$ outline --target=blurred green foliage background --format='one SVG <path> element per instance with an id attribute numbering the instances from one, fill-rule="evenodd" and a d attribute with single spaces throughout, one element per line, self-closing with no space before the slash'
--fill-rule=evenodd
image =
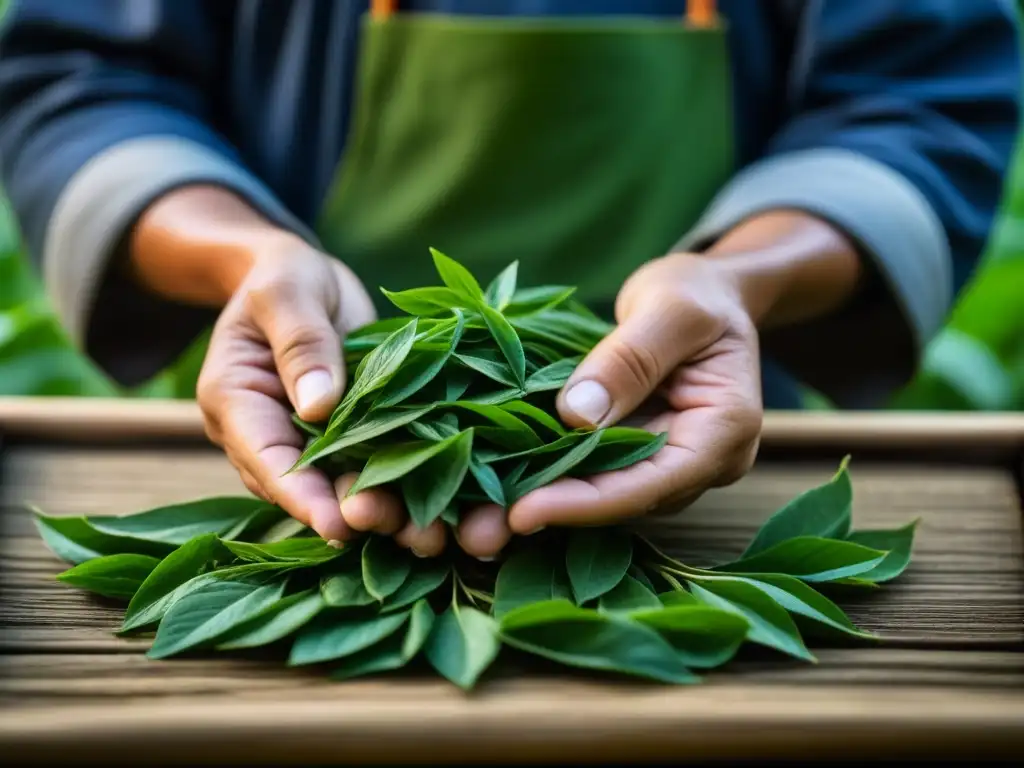
<path id="1" fill-rule="evenodd" d="M 930 344 L 918 376 L 891 400 L 890 408 L 908 410 L 1024 410 L 1024 149 L 1019 141 L 1015 162 L 1006 180 L 1002 213 L 993 229 L 983 261 L 970 284 L 961 293 L 944 329 Z M 57 395 L 190 398 L 194 395 L 194 384 L 205 348 L 202 339 L 173 367 L 141 387 L 129 390 L 118 386 L 73 349 L 50 308 L 38 280 L 25 257 L 19 232 L 0 191 L 0 395 Z M 829 408 L 829 404 L 808 392 L 808 402 L 812 407 Z M 0 0 L 1 18 L 8 0 Z"/>

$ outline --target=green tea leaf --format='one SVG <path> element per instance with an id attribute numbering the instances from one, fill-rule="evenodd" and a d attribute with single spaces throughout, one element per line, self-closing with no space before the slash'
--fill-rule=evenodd
<path id="1" fill-rule="evenodd" d="M 251 619 L 235 627 L 220 638 L 215 647 L 219 650 L 233 650 L 259 647 L 272 644 L 294 633 L 313 619 L 327 605 L 318 590 L 306 590 L 283 598 L 267 608 Z"/>
<path id="2" fill-rule="evenodd" d="M 799 536 L 781 542 L 750 556 L 722 566 L 718 566 L 713 570 L 731 573 L 776 573 L 796 576 L 805 581 L 824 582 L 850 576 L 858 576 L 869 571 L 884 560 L 888 553 L 846 541 L 808 536 Z"/>
<path id="3" fill-rule="evenodd" d="M 626 575 L 616 586 L 600 597 L 598 608 L 600 611 L 612 613 L 628 613 L 648 609 L 659 609 L 663 604 L 654 591 L 631 575 Z"/>
<path id="4" fill-rule="evenodd" d="M 747 620 L 738 614 L 706 605 L 678 605 L 633 613 L 630 618 L 656 631 L 675 648 L 684 664 L 689 667 L 700 669 L 710 669 L 723 665 L 733 658 L 746 638 L 750 626 Z"/>
<path id="5" fill-rule="evenodd" d="M 324 430 L 317 425 L 312 424 L 301 419 L 297 414 L 293 413 L 291 417 L 293 423 L 309 436 L 313 438 L 318 438 L 323 436 Z"/>
<path id="6" fill-rule="evenodd" d="M 462 265 L 434 248 L 430 248 L 436 270 L 445 285 L 471 303 L 475 304 L 484 301 L 484 294 L 476 278 Z"/>
<path id="7" fill-rule="evenodd" d="M 187 582 L 209 570 L 219 561 L 227 561 L 231 554 L 215 534 L 210 533 L 196 537 L 180 546 L 156 565 L 134 594 L 126 610 L 121 631 L 127 631 L 159 620 L 170 601 L 173 592 Z"/>
<path id="8" fill-rule="evenodd" d="M 683 663 L 679 653 L 656 632 L 641 624 L 589 609 L 580 608 L 563 599 L 523 606 L 505 615 L 500 624 L 501 639 L 507 644 L 516 648 L 569 666 L 629 674 L 668 683 L 685 684 L 700 681 Z"/>
<path id="9" fill-rule="evenodd" d="M 408 553 L 400 549 L 389 536 L 371 535 L 367 540 L 363 548 L 361 561 L 363 582 L 368 593 L 381 602 L 398 590 L 409 576 L 412 564 Z"/>
<path id="10" fill-rule="evenodd" d="M 470 471 L 476 480 L 481 489 L 492 502 L 504 508 L 507 504 L 501 480 L 495 471 L 490 466 L 471 457 L 469 467 Z"/>
<path id="11" fill-rule="evenodd" d="M 350 497 L 366 489 L 390 483 L 400 479 L 432 458 L 443 452 L 458 440 L 461 436 L 454 436 L 441 442 L 417 441 L 402 443 L 386 447 L 374 453 L 346 495 Z"/>
<path id="12" fill-rule="evenodd" d="M 452 308 L 461 306 L 466 302 L 459 294 L 449 288 L 439 287 L 420 287 L 396 292 L 392 292 L 382 288 L 380 289 L 384 296 L 396 307 L 406 313 L 418 316 L 435 316 L 449 313 Z"/>
<path id="13" fill-rule="evenodd" d="M 481 305 L 479 309 L 488 328 L 501 351 L 505 357 L 515 377 L 515 383 L 521 388 L 526 388 L 526 361 L 524 349 L 516 331 L 503 314 L 485 305 Z"/>
<path id="14" fill-rule="evenodd" d="M 180 545 L 199 535 L 211 533 L 223 536 L 240 524 L 247 522 L 254 513 L 269 506 L 266 501 L 253 497 L 214 497 L 161 507 L 130 515 L 88 518 L 90 523 L 97 531 L 114 536 L 125 536 L 137 539 L 171 545 Z"/>
<path id="15" fill-rule="evenodd" d="M 493 613 L 498 620 L 514 609 L 527 604 L 555 599 L 572 599 L 572 589 L 565 567 L 565 558 L 548 551 L 532 548 L 525 548 L 515 552 L 504 562 L 499 570 L 495 584 Z"/>
<path id="16" fill-rule="evenodd" d="M 554 441 L 527 449 L 506 453 L 497 452 L 485 456 L 485 461 L 489 464 L 519 459 L 528 459 L 532 460 L 549 454 L 562 452 L 581 442 L 589 433 L 578 431 L 573 431 L 558 438 Z"/>
<path id="17" fill-rule="evenodd" d="M 283 579 L 275 583 L 259 586 L 242 581 L 223 580 L 206 583 L 184 595 L 170 607 L 160 624 L 152 646 L 146 655 L 152 659 L 162 659 L 210 642 L 257 615 L 280 599 L 286 586 Z"/>
<path id="18" fill-rule="evenodd" d="M 430 459 L 417 469 L 404 476 L 401 483 L 402 494 L 409 517 L 417 527 L 424 529 L 440 516 L 452 502 L 459 490 L 470 467 L 474 433 L 473 429 L 468 429 L 436 445 L 441 447 Z"/>
<path id="19" fill-rule="evenodd" d="M 320 663 L 346 657 L 370 647 L 399 630 L 408 620 L 410 612 L 405 612 L 365 618 L 356 618 L 325 612 L 301 629 L 295 639 L 288 661 L 288 666 L 296 666 Z"/>
<path id="20" fill-rule="evenodd" d="M 295 538 L 262 544 L 233 541 L 223 541 L 224 546 L 238 559 L 248 562 L 294 562 L 312 565 L 324 563 L 347 554 L 347 550 L 336 549 L 321 538 Z"/>
<path id="21" fill-rule="evenodd" d="M 651 434 L 643 430 L 618 427 L 613 427 L 605 430 L 600 443 L 592 453 L 572 471 L 575 475 L 590 475 L 617 470 L 632 466 L 654 455 L 666 445 L 669 433 Z M 629 436 L 625 436 L 620 430 L 628 430 Z"/>
<path id="22" fill-rule="evenodd" d="M 490 283 L 485 293 L 485 298 L 488 305 L 500 312 L 511 302 L 516 290 L 518 271 L 518 261 L 513 261 Z"/>
<path id="23" fill-rule="evenodd" d="M 455 366 L 451 366 L 445 369 L 445 402 L 454 402 L 458 401 L 463 397 L 475 378 L 472 371 Z"/>
<path id="24" fill-rule="evenodd" d="M 576 287 L 557 286 L 553 285 L 521 288 L 515 291 L 510 302 L 504 309 L 505 315 L 523 315 L 536 313 L 559 306 L 573 295 L 576 291 Z"/>
<path id="25" fill-rule="evenodd" d="M 796 577 L 777 574 L 750 574 L 746 581 L 760 589 L 781 606 L 791 613 L 800 615 L 831 627 L 844 633 L 871 640 L 875 636 L 858 629 L 838 606 Z"/>
<path id="26" fill-rule="evenodd" d="M 839 470 L 829 482 L 802 493 L 771 516 L 761 527 L 742 555 L 746 559 L 792 538 L 808 536 L 824 538 L 845 538 L 850 529 L 852 509 L 852 487 L 848 473 L 848 456 L 842 462 Z"/>
<path id="27" fill-rule="evenodd" d="M 504 359 L 495 360 L 481 354 L 474 354 L 458 353 L 453 356 L 464 366 L 506 387 L 518 389 L 520 386 L 513 371 Z"/>
<path id="28" fill-rule="evenodd" d="M 273 543 L 293 538 L 299 538 L 312 537 L 316 535 L 312 529 L 296 519 L 289 516 L 285 517 L 270 527 L 255 539 L 256 543 L 265 544 Z"/>
<path id="29" fill-rule="evenodd" d="M 566 555 L 566 568 L 577 604 L 582 604 L 602 596 L 614 588 L 623 580 L 632 562 L 633 548 L 631 535 L 616 527 L 590 527 L 570 530 Z"/>
<path id="30" fill-rule="evenodd" d="M 500 649 L 496 622 L 488 615 L 472 607 L 453 605 L 434 621 L 432 629 L 424 647 L 424 652 L 429 662 L 442 676 L 464 689 L 470 689 L 496 658 Z"/>
<path id="31" fill-rule="evenodd" d="M 458 309 L 452 309 L 456 317 L 456 324 L 448 340 L 447 346 L 442 350 L 430 350 L 411 353 L 404 366 L 399 369 L 383 389 L 374 402 L 374 409 L 379 410 L 395 406 L 422 390 L 441 372 L 460 342 L 465 327 L 465 315 Z"/>
<path id="32" fill-rule="evenodd" d="M 499 405 L 487 405 L 462 401 L 441 404 L 445 408 L 456 408 L 468 411 L 492 423 L 499 428 L 490 433 L 497 438 L 500 434 L 500 444 L 510 450 L 523 450 L 542 445 L 542 441 L 532 429 L 523 421 L 514 415 L 504 410 Z M 486 428 L 477 428 L 473 431 L 478 434 L 485 434 Z"/>
<path id="33" fill-rule="evenodd" d="M 738 615 L 746 619 L 750 626 L 746 638 L 752 642 L 773 648 L 791 656 L 813 663 L 816 659 L 806 647 L 797 627 L 788 613 L 757 587 L 739 580 L 702 579 L 699 584 L 691 581 L 690 586 L 693 596 L 706 604 Z"/>
<path id="34" fill-rule="evenodd" d="M 413 607 L 409 615 L 409 620 L 405 634 L 397 633 L 391 635 L 375 645 L 344 658 L 332 672 L 332 678 L 340 680 L 402 668 L 419 653 L 429 636 L 435 620 L 435 614 L 426 600 L 420 600 Z"/>
<path id="35" fill-rule="evenodd" d="M 524 416 L 545 427 L 557 435 L 562 436 L 567 434 L 567 430 L 554 418 L 541 409 L 522 400 L 515 400 L 507 402 L 501 403 L 499 407 L 503 410 L 520 416 Z"/>
<path id="36" fill-rule="evenodd" d="M 388 613 L 405 608 L 432 594 L 442 586 L 449 575 L 451 569 L 444 563 L 436 559 L 428 559 L 414 565 L 411 572 L 400 587 L 384 601 L 381 612 Z"/>
<path id="37" fill-rule="evenodd" d="M 67 570 L 57 576 L 58 580 L 71 586 L 111 598 L 129 600 L 161 560 L 150 556 L 131 554 L 118 554 L 95 558 Z"/>
<path id="38" fill-rule="evenodd" d="M 906 526 L 893 530 L 865 530 L 853 531 L 846 537 L 847 541 L 877 550 L 883 550 L 888 552 L 884 559 L 872 569 L 858 574 L 858 578 L 875 583 L 887 582 L 899 576 L 909 566 L 915 532 L 920 520 L 915 520 Z"/>
<path id="39" fill-rule="evenodd" d="M 579 357 L 568 357 L 541 368 L 527 378 L 525 385 L 527 392 L 532 393 L 559 390 L 563 387 L 583 359 Z"/>
<path id="40" fill-rule="evenodd" d="M 110 536 L 94 528 L 86 517 L 51 517 L 36 513 L 33 521 L 44 542 L 53 553 L 62 560 L 74 564 L 80 564 L 105 555 L 129 553 L 162 557 L 174 550 L 172 545 L 125 537 Z"/>
<path id="41" fill-rule="evenodd" d="M 319 459 L 350 447 L 372 440 L 419 419 L 436 407 L 432 404 L 421 406 L 383 411 L 371 411 L 361 420 L 339 434 L 328 433 L 323 439 L 315 441 L 307 447 L 291 471 L 307 466 Z"/>
<path id="42" fill-rule="evenodd" d="M 337 572 L 322 578 L 320 585 L 320 592 L 327 605 L 333 607 L 359 607 L 373 604 L 378 601 L 368 590 L 364 582 L 360 561 L 358 568 L 354 563 Z"/>
<path id="43" fill-rule="evenodd" d="M 524 478 L 515 485 L 515 497 L 519 498 L 536 489 L 549 484 L 570 472 L 577 465 L 585 459 L 597 446 L 601 437 L 601 430 L 595 430 L 588 435 L 553 463 L 535 473 Z"/>

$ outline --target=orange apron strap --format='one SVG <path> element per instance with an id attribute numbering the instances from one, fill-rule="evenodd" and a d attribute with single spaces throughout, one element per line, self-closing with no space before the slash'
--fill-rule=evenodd
<path id="1" fill-rule="evenodd" d="M 711 26 L 715 21 L 716 15 L 715 0 L 687 0 L 686 20 L 693 26 L 698 27 Z M 371 13 L 374 18 L 385 19 L 396 11 L 397 0 L 372 0 L 371 7 Z"/>

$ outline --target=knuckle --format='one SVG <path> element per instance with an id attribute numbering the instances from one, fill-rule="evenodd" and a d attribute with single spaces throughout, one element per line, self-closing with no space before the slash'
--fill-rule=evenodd
<path id="1" fill-rule="evenodd" d="M 317 360 L 323 355 L 325 344 L 325 329 L 321 326 L 311 322 L 297 324 L 289 330 L 275 352 L 280 368 L 290 368 Z"/>
<path id="2" fill-rule="evenodd" d="M 654 388 L 665 378 L 666 372 L 655 354 L 643 344 L 628 344 L 623 340 L 610 337 L 609 353 L 613 360 L 615 366 L 632 379 L 632 383 L 638 388 L 648 390 Z"/>

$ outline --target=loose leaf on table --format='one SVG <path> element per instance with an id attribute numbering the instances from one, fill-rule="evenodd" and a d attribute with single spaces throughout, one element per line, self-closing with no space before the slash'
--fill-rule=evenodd
<path id="1" fill-rule="evenodd" d="M 65 571 L 57 576 L 58 580 L 68 585 L 107 597 L 126 600 L 130 600 L 155 567 L 159 564 L 160 560 L 147 555 L 127 554 L 117 554 L 94 558 Z"/>
<path id="2" fill-rule="evenodd" d="M 662 606 L 662 602 L 654 591 L 631 575 L 626 575 L 615 587 L 600 597 L 598 607 L 600 611 L 612 613 L 627 613 L 649 609 L 657 609 Z"/>
<path id="3" fill-rule="evenodd" d="M 640 623 L 589 609 L 577 607 L 567 600 L 554 600 L 523 606 L 505 615 L 500 624 L 501 640 L 513 647 L 569 666 L 630 674 L 663 682 L 680 684 L 698 682 L 699 678 L 687 668 L 678 652 L 655 631 Z"/>
<path id="4" fill-rule="evenodd" d="M 171 606 L 161 621 L 152 646 L 146 655 L 153 659 L 165 658 L 210 642 L 256 616 L 279 600 L 285 588 L 284 578 L 272 583 L 257 585 L 243 581 L 222 580 L 209 582 L 189 592 Z"/>
<path id="5" fill-rule="evenodd" d="M 484 294 L 476 278 L 461 264 L 434 248 L 429 248 L 436 270 L 446 286 L 471 304 L 475 304 L 484 301 Z"/>
<path id="6" fill-rule="evenodd" d="M 311 589 L 296 593 L 280 599 L 249 620 L 235 627 L 219 639 L 216 646 L 218 650 L 229 650 L 260 647 L 274 643 L 294 633 L 311 621 L 327 605 L 319 591 Z"/>
<path id="7" fill-rule="evenodd" d="M 431 665 L 445 678 L 464 689 L 470 689 L 496 658 L 501 646 L 495 620 L 483 612 L 469 606 L 458 606 L 453 604 L 433 622 L 433 626 L 424 648 L 424 652 Z"/>
<path id="8" fill-rule="evenodd" d="M 397 631 L 408 621 L 409 611 L 379 616 L 355 617 L 340 615 L 333 612 L 323 612 L 315 619 L 300 630 L 291 649 L 288 664 L 294 666 L 320 663 L 345 657 L 370 647 Z"/>
<path id="9" fill-rule="evenodd" d="M 88 518 L 90 523 L 98 531 L 114 536 L 122 536 L 176 546 L 180 545 L 199 535 L 213 533 L 223 537 L 230 537 L 232 530 L 242 527 L 257 513 L 269 507 L 266 501 L 253 497 L 213 497 L 160 507 L 131 515 Z"/>
<path id="10" fill-rule="evenodd" d="M 699 583 L 690 582 L 692 595 L 705 604 L 736 614 L 747 620 L 750 626 L 746 638 L 752 642 L 776 649 L 791 656 L 813 663 L 817 660 L 806 647 L 798 628 L 786 610 L 780 606 L 760 589 L 739 579 L 701 579 Z"/>
<path id="11" fill-rule="evenodd" d="M 180 546 L 156 565 L 134 594 L 126 610 L 121 631 L 127 631 L 159 620 L 171 599 L 171 593 L 194 578 L 212 569 L 218 561 L 227 561 L 232 554 L 214 533 L 198 536 Z"/>
<path id="12" fill-rule="evenodd" d="M 631 565 L 633 553 L 632 537 L 629 532 L 613 526 L 605 527 L 576 528 L 569 532 L 566 553 L 566 568 L 577 604 L 582 604 L 600 597 L 615 588 L 622 580 Z"/>
<path id="13" fill-rule="evenodd" d="M 876 636 L 857 628 L 836 604 L 796 577 L 780 574 L 750 574 L 744 580 L 748 583 L 762 590 L 777 603 L 791 613 L 806 617 L 844 633 L 866 639 L 872 639 Z"/>
<path id="14" fill-rule="evenodd" d="M 805 581 L 824 582 L 851 576 L 858 576 L 869 571 L 883 561 L 888 553 L 846 541 L 808 536 L 800 536 L 780 542 L 751 556 L 715 568 L 716 571 L 735 573 L 778 573 L 796 576 Z"/>
<path id="15" fill-rule="evenodd" d="M 426 600 L 418 600 L 411 610 L 405 633 L 397 632 L 386 637 L 375 645 L 345 657 L 339 663 L 332 671 L 331 676 L 335 679 L 349 679 L 360 676 L 394 670 L 403 667 L 419 653 L 429 636 L 435 620 L 435 614 Z"/>
<path id="16" fill-rule="evenodd" d="M 915 532 L 920 520 L 915 520 L 902 528 L 891 530 L 859 530 L 851 532 L 845 539 L 850 542 L 875 549 L 888 551 L 886 557 L 871 570 L 858 574 L 857 578 L 870 582 L 877 583 L 889 581 L 901 575 L 910 562 Z"/>
<path id="17" fill-rule="evenodd" d="M 536 489 L 549 484 L 568 473 L 588 456 L 597 446 L 601 437 L 601 430 L 595 430 L 588 435 L 550 465 L 520 480 L 515 487 L 515 498 L 519 498 Z"/>
<path id="18" fill-rule="evenodd" d="M 162 557 L 174 550 L 172 545 L 125 537 L 113 536 L 95 529 L 86 517 L 52 517 L 36 513 L 33 521 L 44 542 L 51 551 L 63 561 L 74 564 L 80 564 L 105 555 L 130 553 Z"/>
<path id="19" fill-rule="evenodd" d="M 748 621 L 738 614 L 703 604 L 679 604 L 659 609 L 635 612 L 629 618 L 656 631 L 676 649 L 685 665 L 699 669 L 710 669 L 723 665 L 734 657 L 746 638 L 749 627 Z"/>
<path id="20" fill-rule="evenodd" d="M 565 567 L 565 558 L 561 553 L 539 548 L 525 547 L 513 553 L 501 566 L 495 582 L 493 613 L 499 619 L 512 610 L 527 604 L 555 599 L 572 599 L 572 588 Z"/>
<path id="21" fill-rule="evenodd" d="M 513 261 L 492 280 L 485 292 L 485 299 L 488 305 L 499 312 L 503 311 L 512 300 L 516 291 L 518 272 L 518 261 Z"/>
<path id="22" fill-rule="evenodd" d="M 457 494 L 470 468 L 474 436 L 474 430 L 470 428 L 436 444 L 440 449 L 424 463 L 403 477 L 401 483 L 401 492 L 409 517 L 417 527 L 424 529 L 445 512 Z"/>
<path id="23" fill-rule="evenodd" d="M 362 579 L 367 591 L 377 600 L 382 602 L 400 588 L 410 573 L 412 564 L 409 553 L 399 548 L 390 537 L 379 535 L 371 535 L 366 541 L 361 554 Z"/>
<path id="24" fill-rule="evenodd" d="M 825 538 L 844 538 L 850 531 L 852 508 L 852 487 L 848 470 L 849 456 L 842 461 L 839 469 L 829 482 L 804 492 L 777 511 L 763 524 L 741 557 L 747 558 L 795 537 L 810 536 Z"/>

